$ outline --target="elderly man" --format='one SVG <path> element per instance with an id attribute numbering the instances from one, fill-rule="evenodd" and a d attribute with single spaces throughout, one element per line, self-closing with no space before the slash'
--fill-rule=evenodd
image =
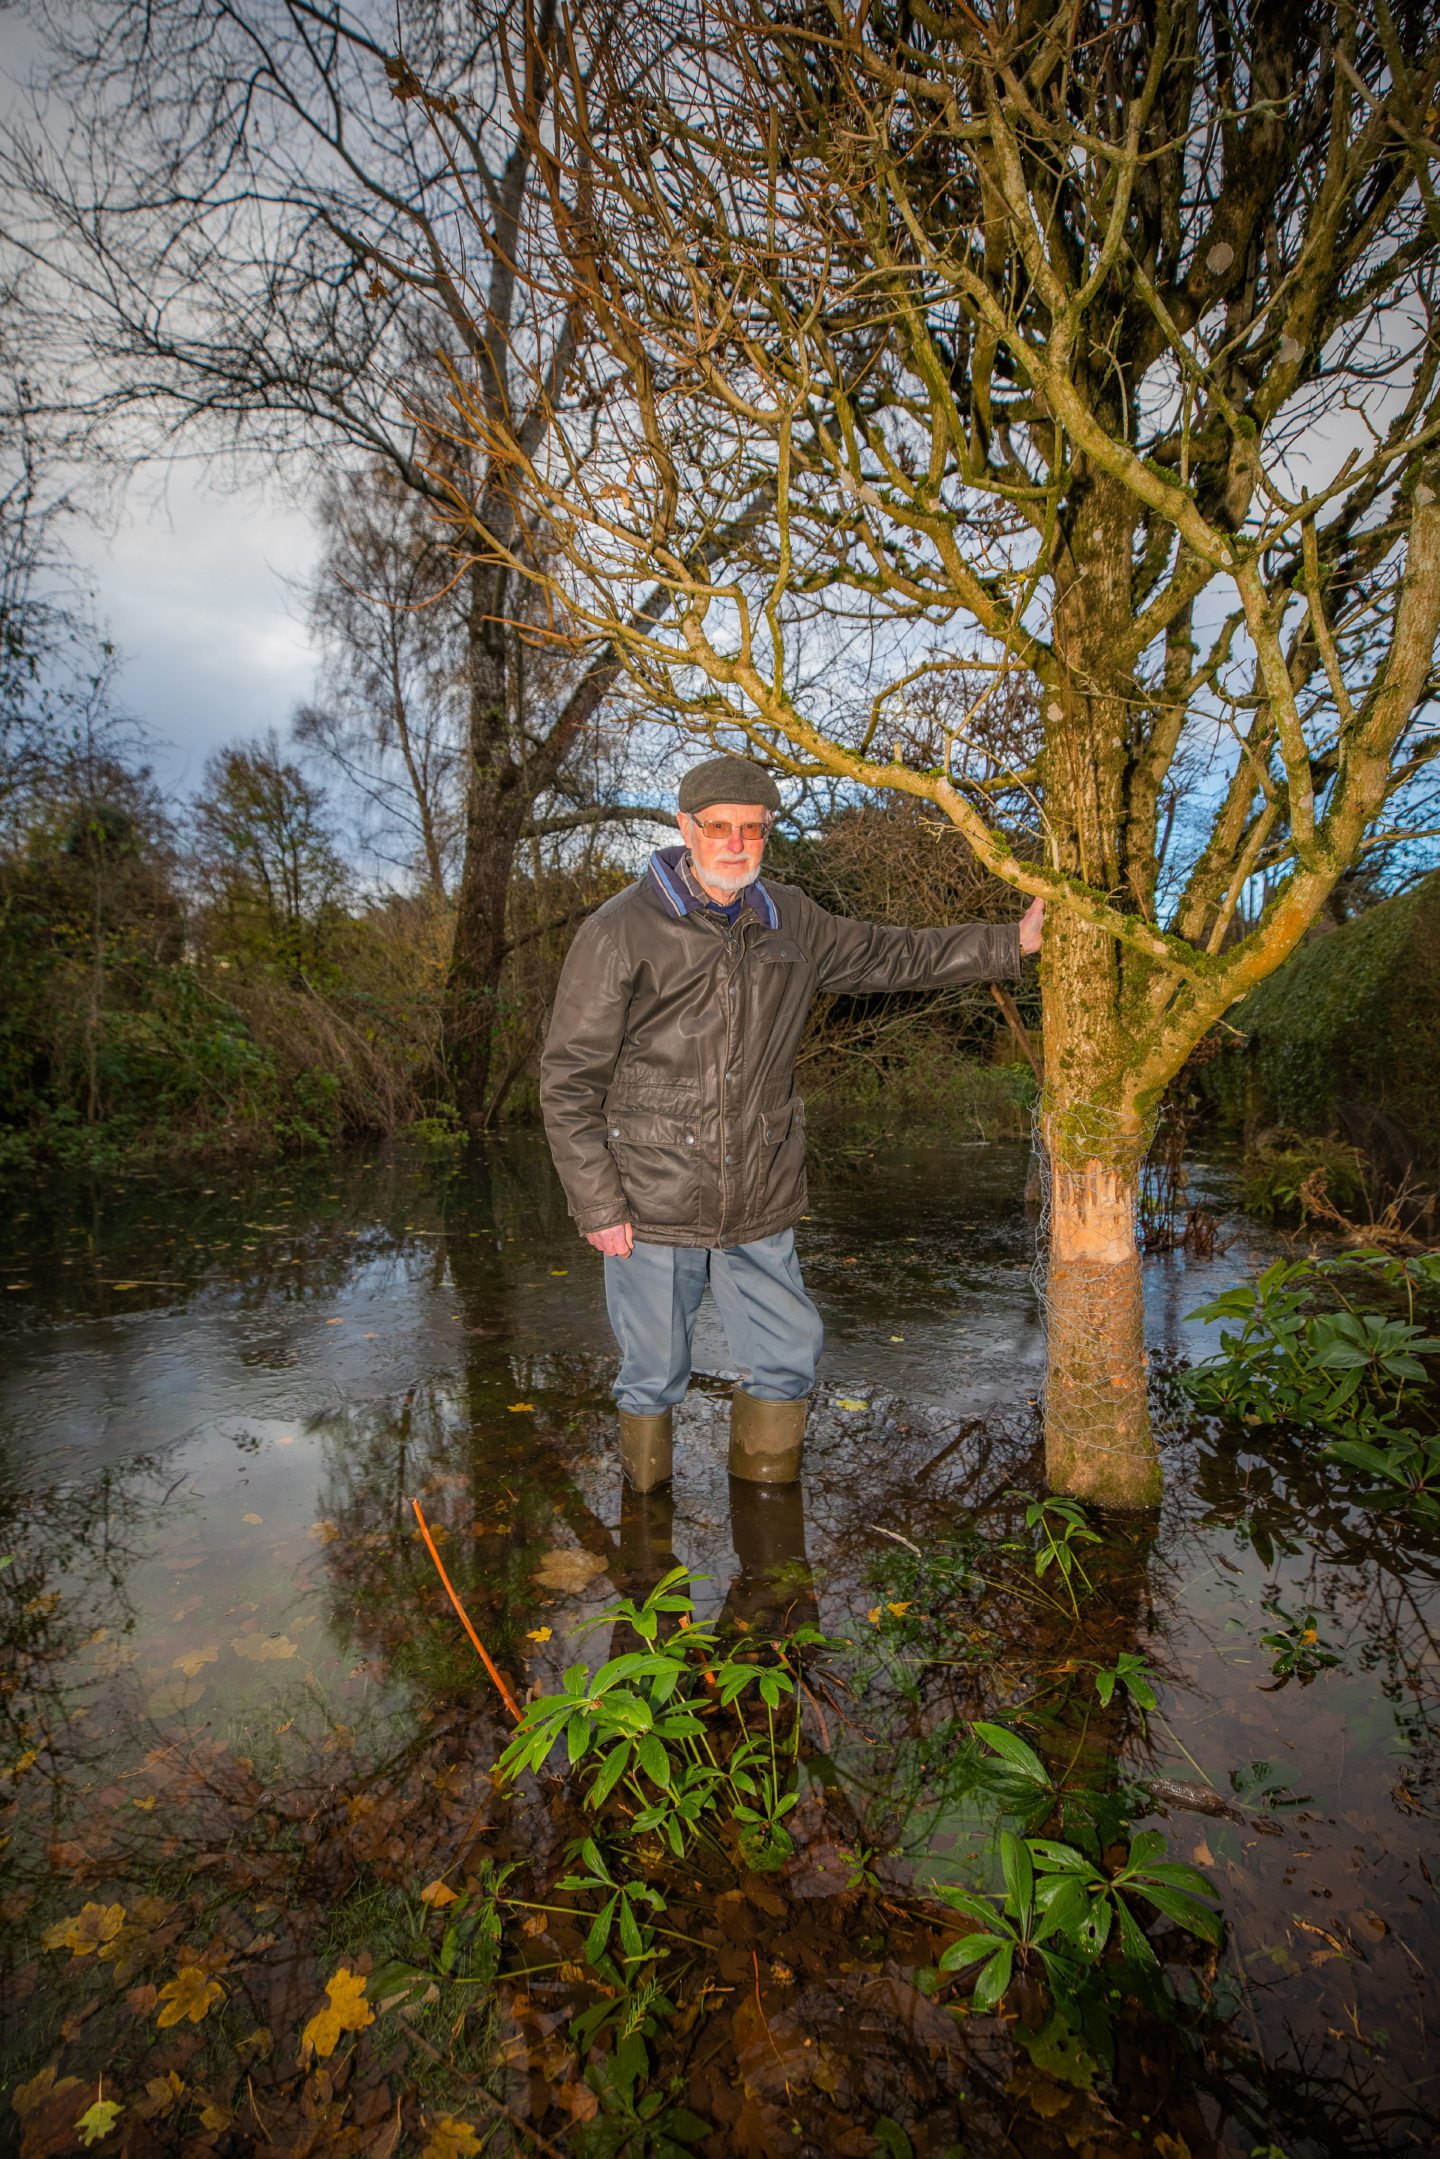
<path id="1" fill-rule="evenodd" d="M 542 1061 L 542 1105 L 549 1145 L 579 1232 L 604 1256 L 607 1306 L 622 1358 L 617 1386 L 623 1467 L 634 1488 L 645 1493 L 671 1478 L 673 1409 L 688 1389 L 695 1318 L 708 1280 L 736 1360 L 749 1375 L 733 1392 L 729 1458 L 731 1475 L 761 1484 L 785 1484 L 799 1477 L 807 1402 L 824 1333 L 797 1264 L 793 1226 L 806 1208 L 805 1123 L 792 1072 L 806 1017 L 817 990 L 879 993 L 1014 976 L 1040 943 L 1042 906 L 1037 900 L 1018 924 L 904 929 L 837 918 L 799 890 L 759 877 L 763 846 L 782 801 L 772 775 L 744 758 L 719 755 L 685 773 L 679 790 L 680 845 L 656 850 L 645 874 L 581 925 L 562 972 Z"/>

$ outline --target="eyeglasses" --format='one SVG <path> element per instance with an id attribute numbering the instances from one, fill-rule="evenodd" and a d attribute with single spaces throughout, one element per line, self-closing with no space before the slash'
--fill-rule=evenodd
<path id="1" fill-rule="evenodd" d="M 717 842 L 728 840 L 737 831 L 745 845 L 752 846 L 764 843 L 773 825 L 773 818 L 744 822 L 736 826 L 725 820 L 692 818 L 691 821 L 708 841 Z"/>

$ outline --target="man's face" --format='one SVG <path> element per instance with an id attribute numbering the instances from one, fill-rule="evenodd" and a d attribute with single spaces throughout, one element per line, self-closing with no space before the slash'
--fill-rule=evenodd
<path id="1" fill-rule="evenodd" d="M 757 877 L 772 814 L 762 806 L 727 803 L 706 806 L 696 814 L 680 813 L 677 821 L 691 855 L 695 873 L 702 884 L 712 890 L 732 894 L 743 890 Z"/>

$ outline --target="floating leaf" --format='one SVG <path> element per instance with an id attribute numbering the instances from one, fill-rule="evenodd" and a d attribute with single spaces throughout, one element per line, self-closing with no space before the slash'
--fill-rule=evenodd
<path id="1" fill-rule="evenodd" d="M 420 1900 L 433 1909 L 440 1909 L 455 1903 L 458 1899 L 455 1891 L 442 1880 L 437 1878 L 425 1886 L 419 1893 Z"/>
<path id="2" fill-rule="evenodd" d="M 313 2054 L 325 2059 L 331 2054 L 343 2033 L 362 2030 L 374 2021 L 374 2011 L 365 1999 L 366 1979 L 342 1965 L 326 1983 L 328 2002 L 303 2028 L 300 2052 L 301 2066 L 307 2065 Z"/>
<path id="3" fill-rule="evenodd" d="M 421 2159 L 469 2159 L 483 2150 L 480 2141 L 471 2125 L 462 2120 L 446 2116 L 436 2122 L 421 2153 Z"/>
<path id="4" fill-rule="evenodd" d="M 75 2127 L 82 2143 L 88 2147 L 98 2142 L 110 2133 L 123 2110 L 122 2104 L 109 2100 L 97 2099 L 76 2122 Z"/>
<path id="5" fill-rule="evenodd" d="M 234 1638 L 230 1644 L 236 1655 L 257 1663 L 287 1659 L 297 1654 L 298 1646 L 284 1634 L 266 1636 L 257 1632 Z"/>
<path id="6" fill-rule="evenodd" d="M 527 1631 L 526 1638 L 541 1644 L 549 1641 L 552 1636 L 552 1630 L 547 1626 Z"/>
<path id="7" fill-rule="evenodd" d="M 576 1593 L 584 1590 L 597 1575 L 604 1573 L 607 1564 L 603 1557 L 575 1547 L 555 1547 L 544 1554 L 536 1571 L 536 1580 L 541 1586 L 567 1593 Z"/>
<path id="8" fill-rule="evenodd" d="M 42 1934 L 42 1948 L 49 1950 L 67 1947 L 77 1956 L 91 1953 L 118 1936 L 125 1922 L 125 1907 L 119 1904 L 105 1905 L 88 1901 L 76 1917 L 55 1923 Z"/>
<path id="9" fill-rule="evenodd" d="M 836 1397 L 836 1406 L 841 1410 L 853 1412 L 866 1411 L 870 1407 L 868 1399 L 854 1398 L 844 1398 Z"/>
<path id="10" fill-rule="evenodd" d="M 200 1670 L 218 1660 L 219 1652 L 215 1646 L 205 1646 L 185 1653 L 173 1660 L 173 1668 L 182 1672 L 189 1678 L 194 1678 Z"/>
<path id="11" fill-rule="evenodd" d="M 197 2024 L 204 2019 L 215 2002 L 223 1998 L 224 1990 L 219 1981 L 209 1976 L 200 1965 L 187 1965 L 180 1969 L 175 1978 L 159 1989 L 161 2005 L 157 2019 L 158 2028 L 167 2028 L 186 2020 Z"/>
<path id="12" fill-rule="evenodd" d="M 180 1679 L 162 1683 L 148 1698 L 146 1706 L 148 1715 L 164 1717 L 189 1708 L 199 1701 L 205 1690 L 203 1681 Z"/>

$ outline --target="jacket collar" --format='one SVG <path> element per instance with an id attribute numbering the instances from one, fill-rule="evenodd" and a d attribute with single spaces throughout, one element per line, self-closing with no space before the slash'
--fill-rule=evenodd
<path id="1" fill-rule="evenodd" d="M 646 874 L 667 912 L 678 918 L 706 911 L 708 904 L 694 888 L 688 875 L 688 850 L 681 844 L 653 851 Z M 763 883 L 758 878 L 738 896 L 768 929 L 779 927 L 778 909 Z"/>

